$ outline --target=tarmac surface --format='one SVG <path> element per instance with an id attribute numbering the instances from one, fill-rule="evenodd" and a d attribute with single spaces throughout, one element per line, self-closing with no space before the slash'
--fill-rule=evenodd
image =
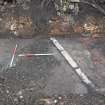
<path id="1" fill-rule="evenodd" d="M 89 78 L 93 83 L 99 91 L 97 93 L 94 89 L 92 90 L 85 84 L 83 83 L 81 79 L 76 73 L 71 66 L 67 63 L 65 59 L 56 48 L 48 37 L 36 37 L 38 38 L 28 39 L 0 39 L 0 95 L 1 93 L 0 100 L 0 105 L 8 104 L 9 105 L 40 105 L 38 104 L 45 105 L 56 105 L 54 104 L 61 105 L 104 105 L 105 103 L 104 94 L 105 88 L 105 80 L 104 82 L 105 76 L 105 62 L 104 47 L 105 43 L 105 39 L 79 38 L 68 38 L 58 37 L 56 38 L 59 42 L 72 57 L 77 63 L 82 70 Z M 22 54 L 28 54 L 26 53 L 41 54 L 45 54 L 52 53 L 52 55 L 44 56 L 34 56 L 20 57 L 17 55 Z M 15 49 L 16 44 L 18 45 L 12 68 L 8 68 L 12 57 L 13 51 L 14 47 Z M 40 100 L 40 99 L 45 98 L 41 101 L 44 101 L 44 103 L 40 103 Z"/>

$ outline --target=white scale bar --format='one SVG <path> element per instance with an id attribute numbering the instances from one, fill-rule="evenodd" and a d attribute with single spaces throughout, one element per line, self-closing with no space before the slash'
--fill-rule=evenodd
<path id="1" fill-rule="evenodd" d="M 13 62 L 15 57 L 17 47 L 17 43 L 15 47 L 16 48 L 14 48 L 11 60 L 9 67 L 12 67 L 13 66 Z"/>
<path id="2" fill-rule="evenodd" d="M 46 54 L 21 54 L 17 55 L 20 57 L 31 56 L 46 56 L 55 55 L 55 53 L 50 53 Z"/>
<path id="3" fill-rule="evenodd" d="M 70 55 L 63 47 L 58 41 L 59 40 L 55 40 L 57 39 L 51 37 L 50 39 L 53 43 L 63 56 L 71 67 L 73 68 L 78 75 L 82 80 L 83 82 L 89 85 L 94 88 L 95 87 L 91 80 L 83 73 L 81 69 L 78 65 L 73 59 Z"/>

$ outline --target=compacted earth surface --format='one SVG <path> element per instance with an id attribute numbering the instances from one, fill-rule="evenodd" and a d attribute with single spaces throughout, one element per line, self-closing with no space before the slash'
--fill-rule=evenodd
<path id="1" fill-rule="evenodd" d="M 81 78 L 77 75 L 73 68 L 67 63 L 65 59 L 53 44 L 49 37 L 35 37 L 37 38 L 29 39 L 13 39 L 15 38 L 7 39 L 0 39 L 0 105 L 104 105 L 105 103 L 105 69 L 105 52 L 104 54 L 105 48 L 105 38 L 76 38 L 58 37 L 56 38 L 59 42 L 70 55 L 78 64 L 81 69 L 89 78 L 93 83 L 96 86 L 93 89 L 82 82 Z M 17 47 L 15 57 L 13 61 L 13 65 L 14 66 L 10 67 L 10 62 L 12 58 L 14 47 L 15 49 L 15 47 L 17 43 Z M 29 56 L 19 56 L 19 54 L 30 54 L 49 54 L 51 55 Z"/>

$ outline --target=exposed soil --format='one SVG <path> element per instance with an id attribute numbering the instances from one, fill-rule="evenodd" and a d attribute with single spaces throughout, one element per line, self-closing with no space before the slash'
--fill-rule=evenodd
<path id="1" fill-rule="evenodd" d="M 40 8 L 40 0 L 32 0 L 32 2 L 28 0 L 25 2 L 22 0 L 18 1 L 17 5 L 9 2 L 10 3 L 0 5 L 0 38 L 7 38 L 5 39 L 0 39 L 0 105 L 105 105 L 105 69 L 104 71 L 105 65 L 105 38 L 93 38 L 96 37 L 103 37 L 105 32 L 105 17 L 98 11 L 87 5 L 83 7 L 83 4 L 80 4 L 81 10 L 78 16 L 66 16 L 60 17 L 56 16 L 56 11 L 53 3 L 51 2 L 48 7 Z M 96 87 L 101 90 L 97 92 L 84 85 L 81 80 L 76 74 L 57 50 L 52 44 L 48 37 L 43 37 L 39 38 L 36 37 L 32 39 L 14 39 L 13 37 L 31 38 L 34 36 L 47 36 L 52 35 L 70 36 L 68 38 L 58 38 L 64 47 L 74 58 L 83 70 L 83 71 L 94 83 Z M 54 55 L 48 56 L 26 57 L 18 57 L 18 54 L 22 53 L 55 53 Z M 17 50 L 14 62 L 14 66 L 11 68 L 8 67 L 11 59 L 11 54 L 13 49 L 16 44 L 18 44 L 18 50 Z M 79 38 L 69 39 L 75 36 L 85 36 L 85 38 Z M 90 36 L 87 39 L 86 36 Z"/>
<path id="2" fill-rule="evenodd" d="M 88 91 L 88 87 L 81 83 L 80 79 L 78 77 L 72 69 L 62 57 L 56 49 L 47 38 L 38 38 L 34 39 L 24 39 L 26 40 L 15 39 L 0 41 L 2 43 L 0 49 L 1 47 L 1 51 L 2 55 L 0 56 L 2 60 L 0 61 L 1 66 L 0 75 L 0 105 L 8 104 L 9 105 L 76 105 L 104 105 L 105 103 L 104 92 L 102 93 L 98 93 L 94 91 Z M 85 54 L 86 50 L 82 47 L 78 39 L 69 39 L 63 38 L 65 39 L 58 39 L 63 43 L 61 44 L 66 46 L 66 49 L 76 56 L 72 56 L 74 57 L 77 56 L 77 58 L 81 59 L 80 53 L 80 51 L 83 51 L 83 57 L 88 58 Z M 55 55 L 44 57 L 46 56 L 38 57 L 17 57 L 18 54 L 25 53 L 48 53 L 50 52 L 54 52 L 58 53 Z M 14 61 L 15 64 L 13 68 L 7 68 L 7 66 L 4 67 L 3 62 L 7 64 L 10 62 L 11 56 L 11 51 L 14 46 L 17 42 L 18 46 L 18 47 L 15 60 Z M 103 85 L 105 85 L 100 82 L 102 81 L 103 83 L 104 79 L 100 73 L 102 72 L 103 74 L 104 70 L 103 68 L 99 74 L 99 70 L 97 68 L 94 72 L 97 77 L 98 73 L 99 78 L 97 80 L 94 76 L 92 77 L 94 81 L 92 82 L 95 82 L 102 86 Z M 88 47 L 94 45 L 94 43 L 102 43 L 98 40 L 96 40 L 90 43 L 87 39 L 87 41 L 82 39 L 81 41 L 84 41 L 84 46 L 86 43 Z M 81 66 L 86 68 L 83 70 L 90 73 L 87 73 L 87 75 L 92 75 L 90 71 L 89 72 L 88 67 L 85 67 L 85 63 Z M 97 48 L 96 48 L 99 53 L 97 45 L 98 44 L 95 44 Z M 100 67 L 99 64 L 97 64 L 97 67 Z M 103 61 L 103 65 L 105 64 Z M 70 46 L 69 51 L 68 49 Z M 78 53 L 74 52 L 77 51 Z M 84 62 L 85 60 L 82 59 Z M 100 76 L 101 78 L 99 81 Z M 64 40 L 65 44 L 63 42 Z M 4 58 L 1 57 L 4 56 Z M 78 49 L 80 48 L 81 50 Z M 88 63 L 89 64 L 90 60 Z"/>

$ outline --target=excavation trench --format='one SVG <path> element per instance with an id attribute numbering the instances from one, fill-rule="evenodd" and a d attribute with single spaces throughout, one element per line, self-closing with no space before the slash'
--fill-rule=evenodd
<path id="1" fill-rule="evenodd" d="M 105 16 L 95 8 L 85 3 L 78 3 L 79 9 L 78 13 L 74 13 L 73 11 L 66 11 L 62 12 L 55 7 L 54 1 L 45 3 L 51 0 L 19 0 L 15 2 L 14 0 L 3 0 L 3 2 L 0 2 L 0 105 L 6 105 L 4 104 L 13 105 L 71 105 L 69 104 L 76 105 L 82 105 L 80 104 L 87 105 L 105 105 L 105 100 L 104 96 L 105 92 L 100 90 L 104 90 L 105 84 L 105 69 L 104 71 L 105 65 Z M 68 53 L 75 61 L 81 69 L 87 76 L 95 85 L 99 89 L 98 93 L 88 86 L 84 85 L 79 77 L 74 71 L 72 67 L 70 66 L 52 43 L 49 37 L 55 37 Z M 18 56 L 21 54 L 41 54 L 44 56 Z M 15 56 L 13 62 L 13 67 L 10 67 L 12 55 L 15 52 Z M 43 54 L 53 54 L 46 56 Z M 59 11 L 62 13 L 59 15 Z M 13 50 L 16 48 L 16 52 Z"/>

